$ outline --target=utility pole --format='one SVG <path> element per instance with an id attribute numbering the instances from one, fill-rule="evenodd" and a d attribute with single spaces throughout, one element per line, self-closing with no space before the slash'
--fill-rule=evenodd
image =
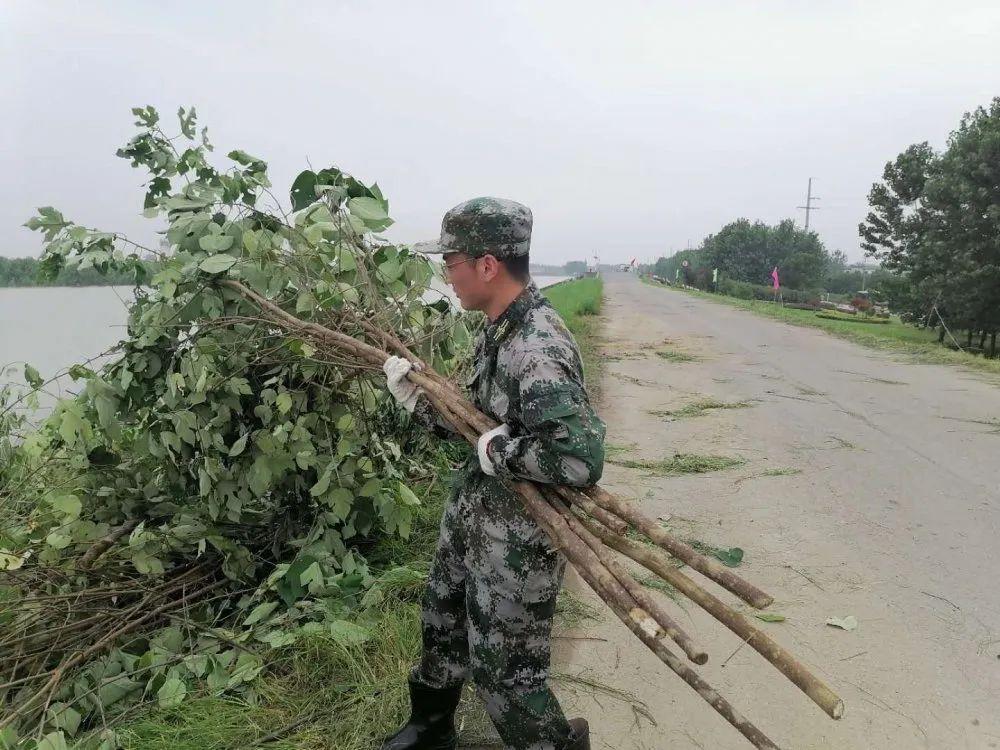
<path id="1" fill-rule="evenodd" d="M 797 207 L 799 209 L 805 209 L 805 230 L 809 230 L 810 214 L 812 210 L 820 210 L 818 206 L 812 206 L 813 201 L 820 200 L 820 198 L 812 195 L 811 188 L 812 178 L 810 177 L 808 181 L 807 196 L 806 205 Z"/>

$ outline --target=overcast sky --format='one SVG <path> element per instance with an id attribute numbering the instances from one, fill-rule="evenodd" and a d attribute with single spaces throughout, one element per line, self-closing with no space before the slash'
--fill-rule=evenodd
<path id="1" fill-rule="evenodd" d="M 810 223 L 828 247 L 860 260 L 856 227 L 866 211 L 866 194 L 886 162 L 911 143 L 926 140 L 940 147 L 964 113 L 1000 94 L 1000 3 L 991 2 L 629 2 L 376 2 L 95 2 L 6 1 L 0 8 L 0 255 L 38 255 L 41 238 L 20 226 L 39 205 L 54 205 L 75 221 L 151 240 L 157 227 L 141 217 L 142 176 L 113 152 L 134 133 L 130 106 L 153 104 L 173 126 L 177 105 L 195 105 L 221 157 L 237 147 L 267 160 L 281 195 L 301 168 L 335 165 L 383 188 L 396 223 L 387 236 L 405 243 L 436 236 L 444 210 L 469 197 L 494 194 L 527 203 L 536 217 L 531 257 L 538 262 L 561 262 L 598 253 L 606 261 L 644 260 L 682 248 L 740 216 L 773 222 L 789 216 L 801 222 L 808 177 L 822 200 Z"/>

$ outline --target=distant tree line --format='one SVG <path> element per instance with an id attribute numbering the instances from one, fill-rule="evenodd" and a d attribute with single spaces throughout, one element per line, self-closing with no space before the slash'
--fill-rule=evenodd
<path id="1" fill-rule="evenodd" d="M 807 299 L 822 292 L 850 297 L 864 288 L 916 325 L 939 327 L 939 339 L 944 342 L 950 330 L 964 348 L 997 357 L 997 339 L 1000 332 L 1000 96 L 989 105 L 965 114 L 943 151 L 935 151 L 927 142 L 911 145 L 885 166 L 881 180 L 874 184 L 868 196 L 870 211 L 859 226 L 862 249 L 880 264 L 876 269 L 851 268 L 843 252 L 827 252 L 816 233 L 799 229 L 790 218 L 772 226 L 740 218 L 705 238 L 699 247 L 674 253 L 643 269 L 671 282 L 676 278 L 692 286 L 711 289 L 712 269 L 719 269 L 721 292 L 748 291 L 739 284 L 768 285 L 772 269 L 777 265 L 783 289 L 800 290 Z"/>
<path id="2" fill-rule="evenodd" d="M 677 277 L 689 285 L 707 288 L 711 281 L 714 269 L 718 269 L 720 278 L 757 285 L 771 284 L 771 271 L 778 266 L 782 286 L 799 290 L 814 290 L 817 296 L 829 271 L 844 269 L 847 260 L 843 253 L 829 253 L 816 233 L 799 228 L 790 218 L 773 225 L 740 217 L 703 240 L 698 248 L 680 251 L 669 257 L 658 259 L 652 270 L 653 274 L 672 281 Z"/>
<path id="3" fill-rule="evenodd" d="M 40 273 L 41 262 L 33 258 L 16 258 L 0 257 L 0 287 L 66 286 L 121 285 L 129 285 L 135 282 L 134 275 L 127 272 L 119 272 L 103 273 L 93 268 L 80 270 L 74 267 L 65 267 L 60 269 L 53 280 L 43 279 Z"/>

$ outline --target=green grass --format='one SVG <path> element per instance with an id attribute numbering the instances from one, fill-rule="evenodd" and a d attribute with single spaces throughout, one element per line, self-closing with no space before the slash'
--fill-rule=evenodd
<path id="1" fill-rule="evenodd" d="M 915 326 L 903 323 L 894 317 L 888 324 L 874 326 L 861 324 L 854 325 L 849 321 L 819 317 L 814 311 L 794 309 L 759 300 L 746 300 L 689 289 L 650 284 L 658 288 L 679 291 L 695 296 L 747 310 L 759 315 L 783 321 L 795 325 L 818 328 L 839 337 L 871 348 L 909 356 L 922 363 L 960 365 L 976 371 L 1000 375 L 1000 359 L 990 360 L 967 353 L 950 349 L 938 343 L 937 334 L 933 329 L 921 329 Z"/>
<path id="2" fill-rule="evenodd" d="M 626 453 L 631 452 L 637 449 L 637 445 L 633 443 L 626 445 L 621 445 L 609 443 L 605 443 L 605 455 L 608 457 L 614 457 Z"/>
<path id="3" fill-rule="evenodd" d="M 601 311 L 603 292 L 603 281 L 599 278 L 585 278 L 574 280 L 564 281 L 544 289 L 543 293 L 563 318 L 572 333 L 576 336 L 587 333 L 595 318 Z"/>
<path id="4" fill-rule="evenodd" d="M 657 575 L 650 574 L 640 576 L 636 578 L 637 582 L 646 587 L 659 592 L 666 596 L 684 609 L 684 600 L 679 592 L 674 586 Z"/>
<path id="5" fill-rule="evenodd" d="M 644 470 L 655 476 L 670 476 L 690 474 L 699 474 L 725 470 L 743 464 L 744 460 L 725 456 L 690 454 L 684 454 L 678 453 L 668 459 L 650 460 L 637 459 L 615 460 L 608 460 L 608 462 L 627 468 Z"/>
<path id="6" fill-rule="evenodd" d="M 710 399 L 702 399 L 675 410 L 651 410 L 649 414 L 674 420 L 701 416 L 712 410 L 737 409 L 747 408 L 752 405 L 747 401 L 735 402 L 724 402 L 709 398 Z"/>
<path id="7" fill-rule="evenodd" d="M 600 378 L 600 360 L 597 354 L 597 335 L 600 323 L 599 315 L 603 300 L 603 280 L 598 277 L 564 281 L 544 289 L 543 293 L 563 319 L 576 340 L 580 350 L 589 387 L 593 395 Z"/>
<path id="8" fill-rule="evenodd" d="M 191 698 L 172 710 L 147 706 L 137 717 L 119 728 L 123 747 L 132 750 L 199 750 L 249 748 L 274 732 L 280 736 L 260 746 L 280 750 L 327 750 L 368 750 L 398 726 L 408 713 L 407 674 L 420 653 L 421 636 L 419 599 L 423 586 L 409 586 L 389 593 L 377 608 L 358 613 L 355 619 L 373 634 L 364 643 L 343 643 L 329 636 L 316 635 L 274 653 L 257 686 L 257 701 L 251 702 L 208 696 Z M 384 537 L 364 553 L 374 571 L 404 565 L 420 570 L 427 570 L 436 544 L 439 522 L 450 488 L 437 477 L 447 477 L 452 470 L 443 447 L 433 477 L 422 493 L 409 538 Z M 489 723 L 478 700 L 462 708 L 470 726 L 481 727 Z"/>
<path id="9" fill-rule="evenodd" d="M 890 324 L 890 319 L 877 317 L 852 315 L 833 311 L 816 312 L 816 317 L 824 319 L 843 321 L 848 323 L 861 324 Z"/>
<path id="10" fill-rule="evenodd" d="M 265 747 L 286 749 L 317 750 L 334 747 L 343 750 L 367 750 L 397 726 L 407 710 L 406 677 L 420 646 L 419 607 L 416 602 L 392 600 L 371 616 L 379 624 L 365 643 L 344 644 L 328 636 L 314 636 L 280 652 L 258 685 L 258 699 L 251 702 L 212 697 L 193 698 L 172 709 L 151 709 L 118 731 L 124 747 L 133 750 L 207 750 L 211 748 L 250 748 L 271 734 L 279 735 Z"/>

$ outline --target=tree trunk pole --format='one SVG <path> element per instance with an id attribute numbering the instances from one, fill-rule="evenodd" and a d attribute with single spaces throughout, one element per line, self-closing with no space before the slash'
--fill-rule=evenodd
<path id="1" fill-rule="evenodd" d="M 705 590 L 673 565 L 669 557 L 660 550 L 646 546 L 614 534 L 588 519 L 580 519 L 583 524 L 606 544 L 655 573 L 709 613 L 716 619 L 745 641 L 798 687 L 833 719 L 840 719 L 845 711 L 843 701 L 822 681 L 814 675 L 791 654 L 757 628 L 745 617 Z"/>
<path id="2" fill-rule="evenodd" d="M 685 543 L 676 539 L 651 518 L 639 511 L 633 504 L 615 496 L 598 486 L 586 489 L 586 494 L 600 506 L 624 519 L 653 542 L 696 570 L 741 598 L 755 608 L 762 609 L 773 603 L 773 598 L 755 586 L 744 580 L 720 564 L 702 555 Z"/>

